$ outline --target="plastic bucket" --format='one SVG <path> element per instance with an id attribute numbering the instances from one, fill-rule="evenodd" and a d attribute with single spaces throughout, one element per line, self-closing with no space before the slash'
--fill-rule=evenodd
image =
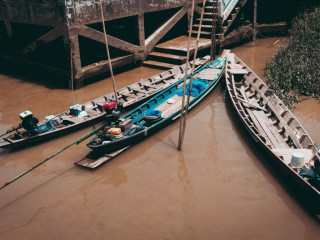
<path id="1" fill-rule="evenodd" d="M 294 152 L 292 155 L 291 161 L 290 165 L 292 166 L 290 167 L 301 168 L 304 164 L 304 154 L 299 152 Z"/>

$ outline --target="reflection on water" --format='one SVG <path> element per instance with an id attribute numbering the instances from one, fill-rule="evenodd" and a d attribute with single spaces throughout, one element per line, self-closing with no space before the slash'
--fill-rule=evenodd
<path id="1" fill-rule="evenodd" d="M 0 239 L 257 239 L 319 239 L 320 231 L 319 224 L 304 209 L 288 189 L 277 172 L 269 166 L 266 154 L 258 149 L 249 135 L 239 122 L 221 84 L 194 109 L 189 112 L 185 137 L 182 151 L 177 151 L 179 121 L 176 121 L 152 136 L 126 151 L 94 172 L 72 165 L 89 152 L 84 142 L 65 151 L 0 192 Z M 19 113 L 29 108 L 38 118 L 63 111 L 75 102 L 82 103 L 112 91 L 112 83 L 110 79 L 94 83 L 72 92 L 64 89 L 50 89 L 34 82 L 0 74 L 0 128 L 1 132 L 19 123 Z M 89 131 L 91 127 L 28 148 L 16 150 L 0 150 L 0 180 L 1 184 L 34 165 Z M 274 45 L 278 38 L 269 38 L 231 49 L 261 77 L 266 63 L 285 39 L 280 38 L 278 43 Z M 319 102 L 308 98 L 293 110 L 315 141 L 320 142 L 319 113 Z M 140 67 L 115 76 L 119 88 L 162 71 Z"/>

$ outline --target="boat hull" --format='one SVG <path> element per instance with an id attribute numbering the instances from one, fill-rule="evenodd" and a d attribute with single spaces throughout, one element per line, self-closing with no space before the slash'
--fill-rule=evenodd
<path id="1" fill-rule="evenodd" d="M 71 115 L 68 111 L 61 113 L 57 115 L 63 120 L 70 121 L 70 125 L 69 123 L 58 128 L 54 128 L 54 130 L 36 134 L 27 134 L 28 132 L 23 129 L 17 137 L 13 134 L 9 133 L 3 137 L 0 143 L 0 148 L 18 148 L 25 147 L 71 132 L 89 125 L 93 123 L 101 121 L 105 115 L 102 106 L 107 100 L 114 100 L 114 93 L 110 93 L 83 104 L 82 104 L 85 108 L 94 113 L 92 116 L 80 119 Z M 119 102 L 123 104 L 123 110 L 127 109 L 130 107 L 134 107 L 162 91 L 171 86 L 185 76 L 184 68 L 185 64 L 174 68 L 138 82 L 118 90 L 117 93 Z M 200 58 L 196 60 L 196 67 L 202 66 L 209 58 Z M 38 127 L 46 125 L 47 121 L 43 121 L 37 124 Z"/>
<path id="2" fill-rule="evenodd" d="M 313 141 L 290 111 L 285 107 L 281 100 L 277 98 L 261 80 L 258 81 L 259 77 L 239 59 L 235 56 L 235 63 L 228 61 L 226 69 L 226 84 L 228 92 L 228 96 L 239 119 L 258 145 L 268 154 L 267 161 L 273 165 L 276 170 L 280 172 L 285 181 L 290 184 L 291 188 L 303 202 L 304 206 L 313 214 L 320 216 L 320 185 L 311 184 L 313 180 L 308 180 L 300 176 L 299 172 L 300 168 L 293 168 L 284 156 L 278 153 L 282 151 L 292 152 L 297 151 L 310 151 L 313 155 L 317 152 L 316 148 L 309 143 L 313 143 Z M 263 115 L 269 116 L 264 119 L 273 118 L 273 124 L 269 125 L 274 128 L 281 123 L 282 128 L 276 130 L 266 128 L 268 125 L 263 125 Z M 295 120 L 295 129 L 299 129 L 303 133 L 300 138 L 294 139 L 293 133 L 289 134 L 290 130 L 290 124 Z M 289 136 L 289 140 L 281 142 L 281 138 L 287 131 Z M 259 96 L 261 105 L 253 101 L 257 93 Z M 281 114 L 276 114 L 271 110 L 279 109 L 281 105 Z M 238 98 L 250 93 L 252 92 L 251 98 Z M 272 139 L 276 135 L 278 131 L 280 137 Z M 278 104 L 278 106 L 269 106 L 270 103 Z M 279 119 L 282 117 L 290 114 L 290 117 Z M 253 86 L 259 82 L 257 89 Z M 239 65 L 238 69 L 234 69 L 235 65 Z M 237 82 L 236 79 L 244 79 Z M 264 102 L 265 108 L 261 108 Z M 259 115 L 261 118 L 261 122 L 259 122 Z M 268 137 L 268 130 L 269 132 L 270 140 Z M 272 98 L 277 99 L 274 102 Z"/>
<path id="3" fill-rule="evenodd" d="M 180 117 L 181 113 L 181 103 L 177 109 L 164 118 L 162 118 L 141 131 L 131 136 L 121 138 L 115 141 L 105 142 L 100 143 L 102 144 L 93 144 L 96 138 L 90 141 L 88 145 L 93 151 L 99 151 L 103 153 L 111 153 L 121 149 L 127 146 L 132 145 L 144 139 L 158 131 L 162 129 L 173 121 Z M 123 117 L 123 119 L 127 119 L 133 116 L 135 112 L 140 112 L 141 116 L 151 106 L 153 102 L 158 102 L 160 101 L 165 102 L 172 97 L 178 92 L 180 91 L 182 87 L 178 87 L 184 82 L 180 81 L 166 90 L 153 98 L 130 113 Z M 216 79 L 210 82 L 206 88 L 202 93 L 190 100 L 190 103 L 188 109 L 192 108 L 201 101 L 204 97 L 208 95 L 217 84 L 223 74 L 224 64 L 221 68 L 219 73 L 216 72 Z M 217 60 L 218 63 L 221 63 L 222 60 Z M 168 95 L 161 97 L 161 96 L 166 94 L 168 91 Z M 201 68 L 198 73 L 201 74 Z M 144 117 L 139 117 L 142 119 Z M 145 109 L 143 111 L 141 109 Z"/>

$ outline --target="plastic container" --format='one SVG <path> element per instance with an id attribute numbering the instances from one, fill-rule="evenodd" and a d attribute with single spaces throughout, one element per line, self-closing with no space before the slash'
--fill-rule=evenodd
<path id="1" fill-rule="evenodd" d="M 110 128 L 108 131 L 109 133 L 115 135 L 119 135 L 121 132 L 121 128 Z"/>
<path id="2" fill-rule="evenodd" d="M 290 167 L 301 168 L 304 164 L 304 154 L 299 152 L 294 152 L 292 155 L 291 161 L 290 165 L 292 166 Z"/>

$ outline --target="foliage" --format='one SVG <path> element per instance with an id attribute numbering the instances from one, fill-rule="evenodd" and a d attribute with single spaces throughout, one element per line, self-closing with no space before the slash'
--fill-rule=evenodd
<path id="1" fill-rule="evenodd" d="M 304 12 L 293 20 L 292 27 L 288 41 L 284 46 L 283 45 L 267 65 L 265 71 L 265 76 L 270 87 L 284 102 L 288 107 L 293 107 L 295 102 L 299 102 L 298 95 L 306 95 L 318 98 L 320 98 L 320 8 L 314 8 L 312 11 Z"/>

